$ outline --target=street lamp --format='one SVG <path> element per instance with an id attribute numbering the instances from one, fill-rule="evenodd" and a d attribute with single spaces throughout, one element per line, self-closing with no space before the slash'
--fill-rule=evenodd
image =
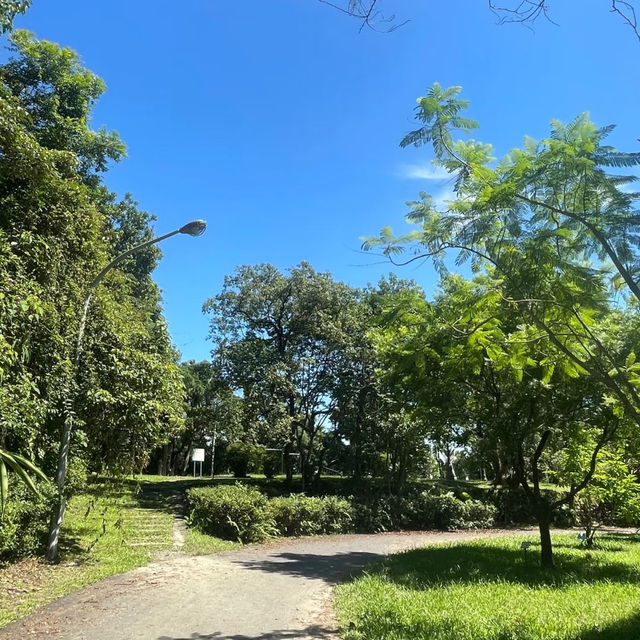
<path id="1" fill-rule="evenodd" d="M 73 418 L 73 399 L 70 393 L 65 401 L 65 419 L 61 439 L 56 479 L 58 494 L 58 502 L 51 521 L 47 551 L 47 560 L 51 562 L 58 560 L 59 548 L 59 537 L 67 501 L 64 496 L 65 481 L 68 464 Z M 94 291 L 108 272 L 125 258 L 142 249 L 178 234 L 184 234 L 192 236 L 202 235 L 206 228 L 206 221 L 199 219 L 190 222 L 171 232 L 144 242 L 122 253 L 105 266 L 89 284 L 79 325 L 74 356 L 72 362 L 71 381 L 75 379 L 79 362 L 89 305 Z"/>

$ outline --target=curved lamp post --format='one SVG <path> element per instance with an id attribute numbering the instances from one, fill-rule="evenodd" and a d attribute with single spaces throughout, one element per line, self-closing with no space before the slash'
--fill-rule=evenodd
<path id="1" fill-rule="evenodd" d="M 65 481 L 68 464 L 73 420 L 73 399 L 70 393 L 65 402 L 65 419 L 61 439 L 56 479 L 58 494 L 58 502 L 51 521 L 47 551 L 47 559 L 51 562 L 57 561 L 59 553 L 59 537 L 66 506 L 66 500 L 64 494 Z M 80 358 L 83 338 L 89 306 L 94 291 L 108 272 L 125 258 L 142 249 L 178 234 L 197 236 L 201 235 L 206 230 L 206 221 L 199 219 L 191 222 L 171 232 L 144 242 L 120 254 L 102 269 L 98 275 L 89 283 L 78 330 L 72 367 L 71 380 L 75 378 Z"/>

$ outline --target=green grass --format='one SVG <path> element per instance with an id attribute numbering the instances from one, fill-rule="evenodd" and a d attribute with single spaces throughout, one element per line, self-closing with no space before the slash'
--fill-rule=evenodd
<path id="1" fill-rule="evenodd" d="M 136 484 L 97 483 L 90 486 L 86 492 L 73 498 L 68 506 L 61 538 L 61 556 L 59 565 L 48 565 L 43 560 L 28 559 L 0 570 L 0 626 L 27 614 L 36 608 L 76 589 L 104 578 L 146 564 L 157 552 L 171 548 L 173 544 L 172 528 L 173 516 L 164 501 L 160 501 L 152 494 L 136 493 Z"/>
<path id="2" fill-rule="evenodd" d="M 187 533 L 182 551 L 189 555 L 205 555 L 233 549 L 240 547 L 240 544 L 205 534 L 194 528 L 189 528 Z"/>
<path id="3" fill-rule="evenodd" d="M 543 571 L 538 564 L 538 549 L 535 545 L 524 557 L 520 547 L 522 537 L 429 547 L 392 556 L 365 575 L 348 584 L 340 585 L 335 594 L 344 640 L 637 640 L 640 636 L 640 539 L 602 538 L 597 549 L 590 550 L 580 547 L 574 536 L 555 537 L 556 569 Z"/>
<path id="4" fill-rule="evenodd" d="M 176 500 L 187 488 L 211 484 L 210 478 L 142 476 L 122 481 L 100 481 L 92 483 L 83 493 L 73 497 L 68 507 L 62 532 L 60 561 L 59 565 L 49 565 L 42 559 L 25 559 L 0 570 L 0 627 L 27 614 L 63 595 L 112 575 L 121 573 L 146 564 L 162 553 L 173 548 L 173 525 Z M 189 529 L 181 553 L 193 555 L 204 555 L 236 548 L 237 544 L 203 534 L 194 529 Z M 213 482 L 231 483 L 236 480 L 225 477 Z"/>

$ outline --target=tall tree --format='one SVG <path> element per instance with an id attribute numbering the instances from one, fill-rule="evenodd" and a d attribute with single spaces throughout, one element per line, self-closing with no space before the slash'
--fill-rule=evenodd
<path id="1" fill-rule="evenodd" d="M 208 361 L 197 362 L 189 361 L 181 364 L 181 371 L 185 387 L 185 403 L 186 412 L 185 429 L 164 448 L 162 463 L 162 473 L 166 473 L 170 469 L 175 473 L 186 472 L 189 463 L 191 448 L 196 447 L 204 447 L 209 449 L 211 456 L 211 478 L 215 472 L 216 450 L 237 440 L 241 437 L 242 398 L 234 395 L 217 365 Z"/>
<path id="2" fill-rule="evenodd" d="M 76 54 L 49 42 L 39 42 L 25 32 L 12 33 L 13 57 L 0 68 L 0 204 L 0 279 L 3 289 L 0 305 L 0 340 L 2 355 L 0 446 L 35 459 L 48 473 L 54 469 L 56 446 L 65 416 L 76 415 L 77 432 L 72 443 L 72 459 L 81 466 L 118 471 L 138 470 L 153 448 L 182 425 L 182 384 L 160 307 L 159 292 L 149 276 L 159 255 L 151 252 L 112 271 L 93 298 L 79 375 L 75 375 L 71 364 L 87 283 L 123 248 L 151 234 L 151 216 L 138 210 L 131 198 L 119 201 L 100 184 L 109 160 L 117 160 L 125 150 L 115 133 L 92 131 L 89 127 L 91 108 L 104 88 L 98 78 L 83 68 Z"/>
<path id="3" fill-rule="evenodd" d="M 211 316 L 211 334 L 216 344 L 214 355 L 219 358 L 233 387 L 241 391 L 247 408 L 255 407 L 254 421 L 266 423 L 284 434 L 283 445 L 289 480 L 292 474 L 291 453 L 299 454 L 303 483 L 308 483 L 322 464 L 321 435 L 335 407 L 334 389 L 344 358 L 344 347 L 353 333 L 350 311 L 356 300 L 356 292 L 347 286 L 333 281 L 329 274 L 316 273 L 309 264 L 303 263 L 284 274 L 271 265 L 245 266 L 238 268 L 235 276 L 226 276 L 223 292 L 207 301 L 203 307 Z"/>
<path id="4" fill-rule="evenodd" d="M 393 258 L 410 245 L 415 253 L 409 261 L 429 257 L 441 271 L 446 271 L 444 258 L 449 250 L 458 252 L 458 264 L 469 259 L 474 270 L 484 269 L 501 283 L 497 294 L 540 333 L 529 339 L 539 340 L 542 335 L 557 354 L 567 375 L 588 375 L 594 384 L 602 385 L 608 392 L 603 401 L 618 406 L 620 413 L 640 427 L 640 407 L 634 363 L 627 362 L 628 351 L 608 333 L 609 297 L 615 288 L 625 287 L 630 295 L 638 298 L 639 258 L 635 233 L 640 219 L 633 206 L 639 195 L 627 190 L 635 177 L 608 173 L 610 167 L 626 167 L 640 164 L 640 153 L 622 153 L 602 142 L 612 128 L 597 129 L 584 114 L 568 125 L 553 121 L 551 136 L 540 143 L 527 138 L 524 148 L 514 150 L 494 165 L 490 146 L 474 141 L 453 140 L 453 133 L 473 129 L 478 124 L 461 114 L 469 104 L 458 97 L 460 87 L 442 88 L 436 83 L 425 97 L 419 99 L 416 115 L 422 126 L 403 137 L 402 146 L 432 143 L 436 163 L 451 173 L 454 184 L 454 199 L 439 207 L 428 194 L 421 194 L 421 200 L 410 204 L 409 221 L 420 225 L 418 230 L 396 239 L 387 227 L 377 239 L 366 241 L 365 247 L 382 246 L 385 253 Z M 589 472 L 593 475 L 598 451 L 604 443 L 598 439 Z M 541 452 L 550 436 L 540 440 Z M 549 553 L 543 561 L 552 562 Z"/>

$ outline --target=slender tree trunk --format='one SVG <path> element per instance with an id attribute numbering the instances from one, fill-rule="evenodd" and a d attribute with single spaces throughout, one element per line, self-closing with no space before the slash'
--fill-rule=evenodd
<path id="1" fill-rule="evenodd" d="M 502 486 L 504 483 L 503 464 L 499 453 L 496 450 L 496 455 L 494 461 L 493 459 L 492 464 L 494 472 L 494 479 L 493 481 L 495 486 Z"/>
<path id="2" fill-rule="evenodd" d="M 193 445 L 193 441 L 190 441 L 188 446 L 184 464 L 182 471 L 182 475 L 186 475 L 188 471 L 192 448 Z"/>
<path id="3" fill-rule="evenodd" d="M 540 513 L 538 522 L 539 526 L 541 549 L 541 566 L 545 568 L 553 568 L 554 564 L 552 544 L 550 530 L 550 514 L 545 511 Z"/>
<path id="4" fill-rule="evenodd" d="M 287 485 L 291 486 L 293 479 L 293 472 L 292 459 L 290 454 L 291 452 L 291 443 L 285 443 L 284 452 L 284 457 L 286 472 L 286 481 Z"/>
<path id="5" fill-rule="evenodd" d="M 450 451 L 446 451 L 446 461 L 445 472 L 447 480 L 457 480 L 457 476 L 454 468 Z"/>
<path id="6" fill-rule="evenodd" d="M 211 477 L 213 480 L 215 473 L 215 452 L 216 446 L 217 432 L 218 431 L 214 430 L 212 442 L 211 455 Z"/>
<path id="7" fill-rule="evenodd" d="M 165 476 L 168 475 L 169 469 L 169 460 L 170 454 L 169 443 L 163 445 L 162 455 L 161 470 L 161 475 Z"/>
<path id="8" fill-rule="evenodd" d="M 319 492 L 321 481 L 322 473 L 324 465 L 325 451 L 323 450 L 320 455 L 318 466 L 314 476 L 313 485 L 313 489 L 315 493 Z"/>

